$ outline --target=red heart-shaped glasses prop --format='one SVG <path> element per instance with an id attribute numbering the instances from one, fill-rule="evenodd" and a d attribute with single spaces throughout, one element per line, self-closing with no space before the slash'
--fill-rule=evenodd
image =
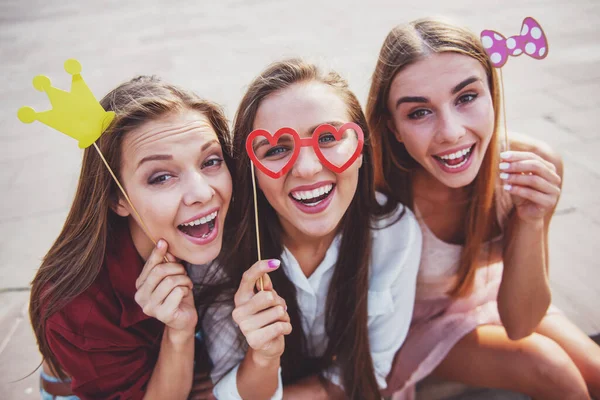
<path id="1" fill-rule="evenodd" d="M 262 129 L 258 129 L 251 132 L 246 141 L 246 151 L 251 160 L 257 168 L 270 177 L 276 179 L 286 174 L 293 166 L 299 155 L 301 147 L 308 146 L 312 146 L 315 153 L 319 159 L 327 168 L 336 173 L 340 173 L 346 170 L 358 157 L 361 154 L 364 143 L 364 134 L 361 128 L 356 123 L 348 122 L 337 128 L 329 124 L 322 124 L 317 127 L 310 138 L 301 138 L 293 128 L 285 127 L 277 130 L 273 136 L 269 131 Z M 259 137 L 264 137 L 268 142 L 270 146 L 276 146 L 279 140 L 286 135 L 290 135 L 285 139 L 293 141 L 293 148 L 291 154 L 282 159 L 283 165 L 274 170 L 263 163 L 256 154 L 254 144 L 255 139 Z M 332 157 L 330 151 L 326 149 L 322 149 L 319 142 L 321 134 L 326 133 L 332 134 L 338 144 L 344 139 L 344 133 L 349 130 L 353 130 L 356 134 L 357 143 L 354 151 L 340 166 L 333 163 L 328 157 Z M 290 149 L 286 150 L 289 154 Z"/>

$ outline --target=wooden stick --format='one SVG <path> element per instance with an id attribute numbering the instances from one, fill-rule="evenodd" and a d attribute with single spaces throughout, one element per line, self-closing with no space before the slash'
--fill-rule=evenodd
<path id="1" fill-rule="evenodd" d="M 132 209 L 136 216 L 140 222 L 143 230 L 147 236 L 152 242 L 156 247 L 157 243 L 150 234 L 148 228 L 132 203 L 130 199 L 122 186 L 103 155 L 101 151 L 95 142 L 93 144 L 102 160 L 122 193 L 124 197 Z M 170 263 L 166 256 L 164 258 L 165 262 Z"/>
<path id="2" fill-rule="evenodd" d="M 509 149 L 508 133 L 507 128 L 506 110 L 505 105 L 505 93 L 503 81 L 503 77 L 502 68 L 499 69 L 500 73 L 501 95 L 502 110 L 502 114 L 504 130 L 504 151 L 508 151 Z"/>
<path id="3" fill-rule="evenodd" d="M 251 174 L 253 189 L 254 209 L 255 217 L 255 221 L 256 237 L 257 245 L 258 261 L 262 260 L 261 251 L 260 239 L 259 226 L 258 212 L 257 195 L 255 176 L 254 164 L 250 161 L 251 167 Z M 264 285 L 262 275 L 259 280 L 260 286 L 260 290 L 263 291 L 264 289 Z"/>

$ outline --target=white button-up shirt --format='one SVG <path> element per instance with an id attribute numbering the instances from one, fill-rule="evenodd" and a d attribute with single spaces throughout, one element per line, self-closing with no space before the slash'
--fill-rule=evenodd
<path id="1" fill-rule="evenodd" d="M 372 230 L 373 238 L 369 282 L 365 282 L 368 286 L 368 324 L 370 349 L 377 381 L 381 389 L 386 388 L 386 377 L 390 371 L 394 356 L 405 340 L 410 324 L 414 303 L 417 273 L 420 259 L 422 238 L 420 228 L 412 212 L 401 205 L 392 215 L 376 222 L 377 229 Z M 298 304 L 303 318 L 302 327 L 308 343 L 309 357 L 323 355 L 328 343 L 325 327 L 326 303 L 329 287 L 340 248 L 341 236 L 337 235 L 325 256 L 310 278 L 305 276 L 290 250 L 284 249 L 281 259 L 285 273 L 297 289 Z M 216 384 L 213 392 L 217 399 L 241 399 L 237 389 L 237 370 L 245 355 L 245 347 L 237 344 L 237 329 L 231 318 L 231 307 L 221 307 L 206 316 L 203 324 L 207 335 L 207 347 L 214 365 L 212 377 Z M 325 378 L 342 387 L 339 367 L 335 365 L 325 372 Z M 282 399 L 281 373 L 278 388 L 272 399 Z M 398 215 L 404 211 L 404 215 L 398 220 Z"/>

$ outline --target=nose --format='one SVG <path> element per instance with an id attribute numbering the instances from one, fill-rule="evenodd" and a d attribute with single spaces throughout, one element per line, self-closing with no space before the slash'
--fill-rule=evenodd
<path id="1" fill-rule="evenodd" d="M 292 175 L 296 177 L 308 177 L 312 176 L 321 171 L 323 167 L 314 150 L 310 147 L 301 147 L 298 157 L 292 169 Z"/>
<path id="2" fill-rule="evenodd" d="M 187 179 L 185 179 L 182 200 L 185 205 L 190 206 L 196 203 L 207 203 L 212 199 L 215 194 L 214 189 L 204 175 L 198 171 L 194 171 L 188 175 Z"/>
<path id="3" fill-rule="evenodd" d="M 441 144 L 444 143 L 457 143 L 466 133 L 466 129 L 460 116 L 453 110 L 447 110 L 444 112 L 440 113 L 440 118 L 438 119 L 438 123 L 436 135 L 436 141 Z"/>

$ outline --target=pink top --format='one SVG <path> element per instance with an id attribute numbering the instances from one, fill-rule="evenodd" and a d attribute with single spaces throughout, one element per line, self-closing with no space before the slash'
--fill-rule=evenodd
<path id="1" fill-rule="evenodd" d="M 499 315 L 496 301 L 502 276 L 503 233 L 484 244 L 475 278 L 473 290 L 469 295 L 458 298 L 451 298 L 447 293 L 456 282 L 462 246 L 447 243 L 436 237 L 424 222 L 419 211 L 415 206 L 415 212 L 423 234 L 423 250 L 418 274 L 415 306 L 408 336 L 402 347 L 397 353 L 392 370 L 388 377 L 388 387 L 384 393 L 387 397 L 393 394 L 393 400 L 413 399 L 416 383 L 431 373 L 441 362 L 459 340 L 477 327 L 483 325 L 502 325 Z M 499 182 L 496 191 L 496 202 L 497 218 L 502 232 L 514 206 L 510 194 L 504 191 Z M 548 312 L 558 312 L 552 305 Z"/>

